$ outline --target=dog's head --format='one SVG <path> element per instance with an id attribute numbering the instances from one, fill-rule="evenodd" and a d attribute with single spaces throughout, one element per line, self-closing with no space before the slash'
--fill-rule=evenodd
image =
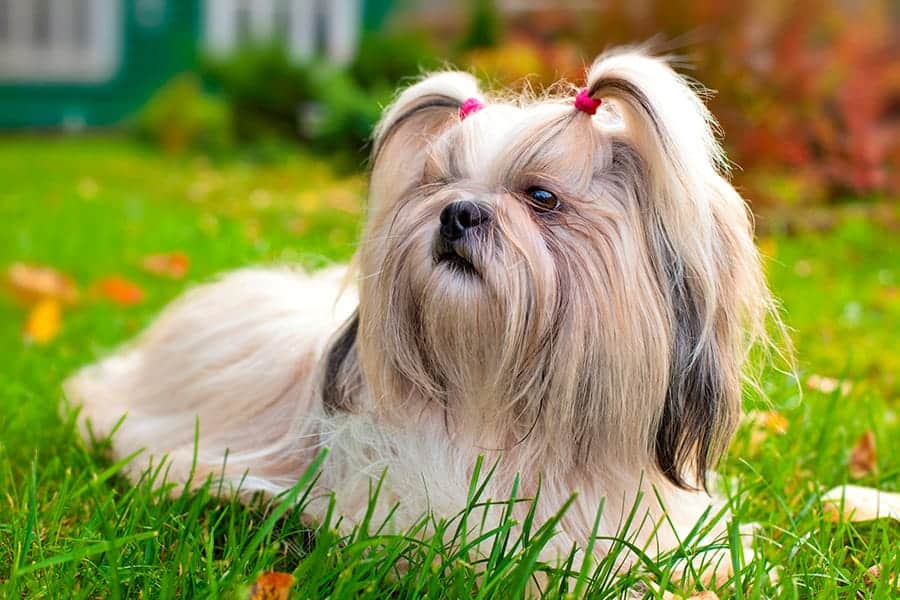
<path id="1" fill-rule="evenodd" d="M 453 72 L 437 73 L 406 89 L 386 112 L 374 139 L 369 215 L 359 257 L 361 288 L 358 341 L 361 368 L 379 410 L 405 419 L 435 409 L 455 432 L 497 447 L 527 446 L 529 454 L 575 469 L 598 460 L 655 469 L 677 485 L 695 485 L 728 443 L 739 416 L 742 368 L 750 337 L 760 333 L 769 302 L 745 204 L 723 176 L 725 161 L 712 130 L 712 119 L 693 89 L 664 62 L 633 51 L 603 56 L 591 67 L 584 99 L 603 102 L 597 114 L 573 104 L 573 97 L 489 102 L 469 75 Z"/>

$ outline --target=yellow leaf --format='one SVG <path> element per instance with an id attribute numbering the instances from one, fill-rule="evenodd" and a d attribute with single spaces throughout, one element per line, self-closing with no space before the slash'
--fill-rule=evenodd
<path id="1" fill-rule="evenodd" d="M 855 479 L 859 479 L 873 473 L 877 467 L 877 458 L 874 433 L 870 430 L 864 433 L 859 439 L 851 452 L 848 468 L 851 478 Z"/>
<path id="2" fill-rule="evenodd" d="M 776 258 L 778 251 L 778 243 L 773 237 L 766 237 L 758 240 L 758 246 L 761 253 L 770 258 Z"/>
<path id="3" fill-rule="evenodd" d="M 7 270 L 7 283 L 13 295 L 26 304 L 33 304 L 48 298 L 55 299 L 68 304 L 74 304 L 78 299 L 78 289 L 71 278 L 50 267 L 20 263 L 14 263 Z"/>
<path id="4" fill-rule="evenodd" d="M 77 192 L 79 196 L 85 199 L 90 199 L 95 197 L 99 190 L 99 186 L 95 180 L 91 178 L 84 178 L 78 183 Z"/>
<path id="5" fill-rule="evenodd" d="M 783 435 L 787 432 L 789 425 L 789 421 L 784 415 L 777 411 L 772 410 L 770 411 L 752 411 L 746 414 L 745 421 L 751 424 L 750 436 L 748 449 L 751 453 L 755 452 L 769 435 Z"/>
<path id="6" fill-rule="evenodd" d="M 38 344 L 46 344 L 56 337 L 59 332 L 61 325 L 61 307 L 59 301 L 55 299 L 46 299 L 39 302 L 31 311 L 28 316 L 25 327 L 25 334 L 26 338 Z"/>
<path id="7" fill-rule="evenodd" d="M 787 432 L 789 425 L 788 419 L 782 413 L 774 411 L 765 411 L 757 413 L 757 424 L 762 426 L 765 430 L 771 433 L 782 435 Z"/>
<path id="8" fill-rule="evenodd" d="M 280 572 L 267 572 L 260 575 L 250 590 L 250 600 L 287 600 L 292 586 L 294 582 L 294 578 L 291 574 Z"/>

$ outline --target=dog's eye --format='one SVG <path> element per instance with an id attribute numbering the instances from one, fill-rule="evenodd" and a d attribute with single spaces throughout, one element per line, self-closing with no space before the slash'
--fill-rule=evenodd
<path id="1" fill-rule="evenodd" d="M 555 194 L 545 189 L 536 186 L 528 189 L 526 193 L 535 209 L 542 212 L 547 212 L 555 210 L 560 207 L 560 202 Z"/>

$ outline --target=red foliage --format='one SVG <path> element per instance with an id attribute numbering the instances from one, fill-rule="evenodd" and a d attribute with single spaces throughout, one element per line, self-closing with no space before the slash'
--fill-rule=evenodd
<path id="1" fill-rule="evenodd" d="M 694 67 L 687 72 L 716 92 L 710 106 L 723 125 L 730 157 L 744 169 L 737 173 L 738 183 L 759 203 L 777 200 L 760 181 L 773 177 L 801 178 L 804 190 L 818 189 L 816 196 L 837 200 L 845 192 L 900 195 L 900 20 L 891 15 L 890 0 L 834 4 L 810 1 L 780 2 L 773 0 L 688 0 L 684 2 L 649 0 L 645 2 L 599 2 L 594 10 L 557 8 L 519 13 L 509 33 L 520 45 L 525 38 L 536 48 L 531 53 L 551 63 L 538 71 L 541 82 L 551 74 L 571 74 L 574 65 L 611 46 L 647 39 L 658 52 L 676 54 L 679 62 Z M 575 60 L 569 50 L 573 46 L 582 52 Z"/>

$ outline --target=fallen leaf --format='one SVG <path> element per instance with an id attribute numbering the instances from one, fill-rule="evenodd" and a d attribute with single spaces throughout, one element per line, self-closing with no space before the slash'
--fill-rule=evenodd
<path id="1" fill-rule="evenodd" d="M 778 243 L 773 237 L 766 237 L 758 240 L 758 245 L 760 252 L 769 258 L 776 258 L 778 251 Z"/>
<path id="2" fill-rule="evenodd" d="M 890 518 L 900 521 L 900 493 L 889 493 L 873 488 L 851 485 L 846 485 L 831 489 L 822 496 L 821 500 L 825 516 L 830 520 L 835 522 L 843 518 L 850 521 L 866 521 L 881 518 Z"/>
<path id="3" fill-rule="evenodd" d="M 142 262 L 143 269 L 154 275 L 177 279 L 181 279 L 186 275 L 190 266 L 190 259 L 184 252 L 173 252 L 169 253 L 153 254 L 145 257 Z"/>
<path id="4" fill-rule="evenodd" d="M 244 234 L 247 240 L 254 243 L 260 240 L 262 235 L 262 228 L 259 222 L 254 220 L 251 220 L 244 223 Z"/>
<path id="5" fill-rule="evenodd" d="M 14 296 L 28 304 L 36 303 L 49 298 L 58 300 L 68 304 L 77 303 L 79 295 L 77 287 L 71 278 L 50 267 L 16 263 L 8 267 L 7 276 L 8 285 Z"/>
<path id="6" fill-rule="evenodd" d="M 835 379 L 815 374 L 807 378 L 806 384 L 809 389 L 821 392 L 825 394 L 830 394 L 839 389 L 842 395 L 848 394 L 852 388 L 851 382 L 847 381 L 840 382 Z"/>
<path id="7" fill-rule="evenodd" d="M 751 424 L 750 436 L 748 450 L 753 453 L 759 448 L 765 438 L 771 435 L 783 435 L 787 432 L 789 425 L 789 421 L 784 415 L 777 411 L 772 410 L 770 411 L 751 411 L 747 413 L 744 419 Z"/>
<path id="8" fill-rule="evenodd" d="M 250 600 L 287 600 L 292 586 L 294 582 L 294 578 L 291 574 L 280 572 L 267 572 L 260 575 L 250 590 Z"/>
<path id="9" fill-rule="evenodd" d="M 138 304 L 144 300 L 144 293 L 142 289 L 132 282 L 120 276 L 110 276 L 99 281 L 97 285 L 97 289 L 101 295 L 122 306 L 130 306 Z"/>
<path id="10" fill-rule="evenodd" d="M 874 433 L 870 430 L 864 433 L 859 439 L 853 448 L 850 455 L 848 468 L 851 479 L 859 479 L 871 474 L 877 469 L 877 459 Z"/>
<path id="11" fill-rule="evenodd" d="M 883 565 L 879 564 L 871 567 L 866 571 L 865 579 L 868 586 L 874 585 L 881 581 L 883 569 Z M 890 585 L 892 585 L 896 591 L 900 592 L 900 573 L 896 572 L 889 572 L 886 578 L 886 582 Z"/>
<path id="12" fill-rule="evenodd" d="M 50 298 L 41 301 L 31 310 L 26 321 L 24 334 L 27 339 L 38 344 L 46 344 L 56 337 L 59 332 L 61 325 L 61 306 L 59 300 Z"/>
<path id="13" fill-rule="evenodd" d="M 664 600 L 718 600 L 719 596 L 714 592 L 706 590 L 687 596 L 680 595 L 667 591 L 662 591 L 661 598 Z"/>
<path id="14" fill-rule="evenodd" d="M 784 415 L 777 411 L 755 411 L 750 413 L 754 423 L 768 432 L 775 434 L 782 435 L 787 432 L 789 425 L 789 421 Z"/>
<path id="15" fill-rule="evenodd" d="M 91 178 L 84 178 L 78 183 L 77 190 L 78 195 L 85 199 L 90 199 L 96 196 L 99 190 L 99 186 L 95 180 Z"/>
<path id="16" fill-rule="evenodd" d="M 812 272 L 812 265 L 810 261 L 805 259 L 801 259 L 796 262 L 794 266 L 794 271 L 798 276 L 803 277 L 808 277 Z"/>

